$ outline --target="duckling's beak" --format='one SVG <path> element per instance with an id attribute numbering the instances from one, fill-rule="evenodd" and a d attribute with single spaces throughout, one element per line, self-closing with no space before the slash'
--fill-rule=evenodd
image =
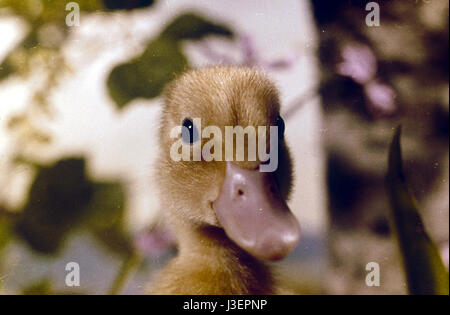
<path id="1" fill-rule="evenodd" d="M 225 179 L 219 197 L 212 205 L 219 221 L 229 238 L 242 248 L 252 255 L 258 258 L 272 260 L 279 260 L 288 255 L 300 240 L 300 225 L 288 207 L 281 195 L 273 173 L 263 172 L 242 168 L 230 162 L 227 162 Z"/>

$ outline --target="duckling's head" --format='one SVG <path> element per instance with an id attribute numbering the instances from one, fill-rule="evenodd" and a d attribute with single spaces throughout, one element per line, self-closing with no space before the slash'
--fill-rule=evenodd
<path id="1" fill-rule="evenodd" d="M 274 260 L 284 258 L 297 244 L 300 234 L 299 224 L 286 204 L 291 188 L 292 178 L 291 162 L 286 144 L 283 137 L 284 125 L 279 112 L 280 108 L 278 94 L 274 85 L 261 73 L 248 68 L 232 67 L 212 67 L 187 72 L 172 82 L 167 89 L 160 130 L 161 152 L 158 165 L 159 182 L 162 204 L 175 230 L 198 229 L 209 227 L 223 230 L 225 235 L 248 253 L 258 258 Z M 255 129 L 257 152 L 251 157 L 250 151 L 255 153 L 251 146 L 250 136 L 244 137 L 244 158 L 238 158 L 236 152 L 238 135 L 243 135 L 243 131 L 238 129 L 231 145 L 235 153 L 227 157 L 226 140 L 227 128 L 238 126 L 244 128 L 251 126 Z M 181 146 L 185 146 L 191 160 L 180 159 Z M 266 154 L 272 152 L 270 160 L 260 158 L 259 152 L 262 148 Z M 262 171 L 264 167 L 275 162 L 276 166 L 272 172 Z M 270 126 L 276 126 L 278 133 L 270 139 Z M 265 131 L 258 133 L 259 127 L 266 127 Z M 213 130 L 205 131 L 213 125 Z"/>

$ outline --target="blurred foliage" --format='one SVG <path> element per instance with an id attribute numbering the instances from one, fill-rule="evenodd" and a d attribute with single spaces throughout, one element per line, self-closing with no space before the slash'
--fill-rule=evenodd
<path id="1" fill-rule="evenodd" d="M 327 162 L 329 228 L 327 237 L 330 263 L 330 273 L 336 275 L 335 282 L 329 281 L 328 292 L 335 294 L 403 294 L 406 290 L 398 271 L 401 255 L 388 236 L 395 233 L 390 225 L 391 208 L 385 185 L 386 153 L 390 144 L 391 126 L 401 123 L 405 128 L 402 136 L 403 144 L 403 164 L 409 175 L 408 186 L 422 205 L 421 216 L 427 224 L 428 235 L 437 242 L 445 244 L 448 240 L 448 195 L 445 191 L 448 180 L 448 132 L 449 128 L 448 95 L 448 1 L 380 1 L 380 26 L 369 28 L 366 24 L 367 13 L 366 7 L 367 1 L 352 0 L 344 1 L 311 0 L 311 7 L 318 30 L 317 56 L 320 62 L 320 85 L 318 91 L 322 100 L 324 133 L 323 141 Z M 364 285 L 364 273 L 355 273 L 356 264 L 362 271 L 367 261 L 377 261 L 383 271 L 383 284 L 375 289 Z M 418 263 L 416 271 L 423 267 L 426 274 L 427 267 Z M 420 260 L 420 254 L 413 262 Z"/>
<path id="2" fill-rule="evenodd" d="M 0 66 L 0 80 L 7 78 L 9 75 L 17 73 L 24 75 L 30 73 L 32 65 L 31 62 L 33 57 L 59 49 L 67 36 L 69 28 L 66 24 L 66 16 L 68 12 L 66 9 L 67 2 L 63 1 L 35 0 L 26 0 L 22 1 L 10 0 L 0 0 L 0 9 L 6 9 L 5 13 L 14 15 L 23 19 L 27 24 L 29 30 L 23 41 L 18 44 L 8 55 Z M 100 0 L 78 0 L 81 12 L 92 12 L 103 8 L 102 4 Z"/>
<path id="3" fill-rule="evenodd" d="M 410 294 L 449 294 L 449 275 L 436 246 L 427 234 L 418 210 L 417 205 L 407 186 L 403 172 L 400 143 L 401 128 L 398 128 L 391 143 L 389 154 L 389 169 L 386 178 L 386 184 L 388 191 L 392 208 L 393 223 L 403 259 Z"/>
<path id="4" fill-rule="evenodd" d="M 46 255 L 58 256 L 64 248 L 65 243 L 75 231 L 82 229 L 89 232 L 109 252 L 116 255 L 124 261 L 124 268 L 121 268 L 113 282 L 111 292 L 119 293 L 131 269 L 136 267 L 139 261 L 131 236 L 124 227 L 124 216 L 126 197 L 122 184 L 118 182 L 99 182 L 91 180 L 87 174 L 85 159 L 78 157 L 68 157 L 57 161 L 51 165 L 42 165 L 32 164 L 36 169 L 36 175 L 30 187 L 26 204 L 22 208 L 13 212 L 0 206 L 0 258 L 3 249 L 9 241 L 17 237 L 23 240 L 33 251 Z M 75 292 L 57 292 L 53 290 L 49 279 L 45 278 L 26 286 L 23 290 L 23 294 L 75 294 Z"/>
<path id="5" fill-rule="evenodd" d="M 153 98 L 159 96 L 163 90 L 164 86 L 169 82 L 178 74 L 186 70 L 188 66 L 188 61 L 181 48 L 180 41 L 185 40 L 198 40 L 210 35 L 214 35 L 232 37 L 232 32 L 225 26 L 213 23 L 196 14 L 186 13 L 175 18 L 162 32 L 159 36 L 149 42 L 146 49 L 143 54 L 133 60 L 115 67 L 110 74 L 107 81 L 107 85 L 111 96 L 119 108 L 123 107 L 132 100 L 139 97 L 148 98 Z"/>
<path id="6" fill-rule="evenodd" d="M 202 17 L 196 14 L 192 13 L 186 13 L 179 16 L 172 21 L 161 34 L 161 37 L 174 40 L 174 41 L 185 40 L 198 40 L 203 38 L 209 35 L 216 35 L 230 37 L 233 35 L 231 31 L 226 26 L 218 24 L 213 23 Z"/>
<path id="7" fill-rule="evenodd" d="M 45 254 L 57 254 L 61 249 L 65 240 L 74 229 L 81 226 L 87 228 L 97 237 L 106 248 L 120 255 L 128 256 L 134 251 L 130 238 L 123 229 L 123 220 L 125 197 L 122 186 L 118 183 L 100 183 L 91 181 L 86 175 L 85 162 L 82 158 L 65 158 L 50 166 L 38 166 L 37 174 L 31 186 L 26 204 L 20 213 L 20 217 L 15 221 L 15 231 L 33 250 Z"/>
<path id="8" fill-rule="evenodd" d="M 65 17 L 67 13 L 66 9 L 67 1 L 39 0 L 25 0 L 21 1 L 11 0 L 0 0 L 0 8 L 8 8 L 12 10 L 13 14 L 22 17 L 28 21 L 37 24 L 43 24 L 52 22 L 63 23 L 65 22 Z M 77 0 L 76 2 L 82 11 L 89 12 L 102 9 L 103 7 L 101 0 Z"/>
<path id="9" fill-rule="evenodd" d="M 66 159 L 58 162 L 54 165 L 49 167 L 40 167 L 37 175 L 30 189 L 28 199 L 21 216 L 16 225 L 16 231 L 34 250 L 45 253 L 52 253 L 56 251 L 60 248 L 62 242 L 68 231 L 77 225 L 86 213 L 86 206 L 92 198 L 93 192 L 93 184 L 86 178 L 85 171 L 85 162 L 81 159 Z"/>
<path id="10" fill-rule="evenodd" d="M 43 133 L 31 121 L 34 115 L 38 112 L 49 116 L 50 112 L 47 99 L 58 84 L 60 78 L 69 68 L 60 50 L 68 37 L 70 27 L 66 25 L 66 16 L 70 13 L 66 9 L 67 1 L 37 0 L 0 0 L 0 17 L 18 17 L 25 25 L 25 34 L 23 40 L 14 47 L 0 64 L 0 82 L 14 75 L 26 79 L 36 71 L 44 69 L 44 73 L 40 74 L 39 83 L 32 88 L 32 97 L 27 108 L 22 112 L 16 114 L 14 118 L 19 118 L 25 128 L 29 129 L 29 135 Z M 94 12 L 103 8 L 101 0 L 79 0 L 75 2 L 79 5 L 81 13 L 88 12 Z M 50 135 L 44 135 L 43 139 L 49 139 Z M 43 144 L 48 143 L 43 140 Z"/>
<path id="11" fill-rule="evenodd" d="M 22 73 L 28 73 L 31 69 L 28 63 L 33 55 L 41 54 L 45 49 L 58 50 L 64 42 L 67 37 L 70 27 L 66 25 L 66 17 L 69 12 L 66 8 L 68 1 L 38 0 L 0 0 L 0 9 L 6 8 L 8 14 L 12 14 L 21 18 L 26 21 L 29 27 L 29 33 L 19 45 L 11 52 L 0 66 L 0 81 L 12 74 L 17 72 Z M 103 10 L 119 10 L 124 9 L 128 10 L 146 7 L 153 4 L 154 0 L 77 0 L 81 13 L 90 13 Z"/>
<path id="12" fill-rule="evenodd" d="M 132 61 L 118 66 L 112 70 L 107 82 L 109 91 L 113 99 L 120 108 L 132 100 L 137 97 L 151 98 L 156 97 L 161 93 L 166 83 L 173 79 L 176 74 L 181 72 L 187 67 L 187 61 L 180 48 L 174 41 L 159 38 L 149 43 L 143 55 Z"/>
<path id="13" fill-rule="evenodd" d="M 160 95 L 166 83 L 172 80 L 175 75 L 184 71 L 188 65 L 187 60 L 181 49 L 180 40 L 198 40 L 210 35 L 215 35 L 231 37 L 233 33 L 225 26 L 214 23 L 198 15 L 191 13 L 186 13 L 175 18 L 162 32 L 159 36 L 149 42 L 146 49 L 142 55 L 113 69 L 108 79 L 107 84 L 111 96 L 119 108 L 123 106 L 136 97 L 153 98 Z M 31 72 L 33 56 L 47 56 L 51 63 L 55 61 L 55 52 L 59 58 L 58 51 L 67 37 L 69 28 L 65 22 L 66 14 L 66 2 L 58 1 L 51 1 L 29 0 L 24 1 L 4 0 L 0 2 L 0 8 L 8 8 L 13 14 L 22 18 L 30 24 L 30 31 L 23 41 L 11 52 L 0 66 L 0 81 L 13 74 L 27 75 Z M 77 2 L 82 12 L 93 12 L 104 9 L 113 10 L 142 8 L 153 4 L 153 0 L 137 0 L 129 1 L 107 0 L 82 0 Z M 54 72 L 59 71 L 63 68 L 64 61 L 60 60 Z M 47 86 L 55 84 L 54 77 Z M 44 87 L 44 91 L 51 90 Z M 45 96 L 41 102 L 45 103 Z"/>

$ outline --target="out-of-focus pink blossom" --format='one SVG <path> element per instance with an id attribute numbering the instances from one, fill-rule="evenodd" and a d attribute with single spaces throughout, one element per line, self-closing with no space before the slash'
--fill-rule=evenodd
<path id="1" fill-rule="evenodd" d="M 396 93 L 390 86 L 381 82 L 376 78 L 377 68 L 376 56 L 368 46 L 358 43 L 349 43 L 342 50 L 342 55 L 343 61 L 337 65 L 337 73 L 351 78 L 356 82 L 362 85 L 368 102 L 367 103 L 369 111 L 375 116 L 381 116 L 392 115 L 397 109 L 395 102 Z"/>
<path id="2" fill-rule="evenodd" d="M 364 85 L 374 78 L 377 70 L 376 63 L 376 59 L 370 48 L 364 45 L 357 43 L 352 43 L 347 45 L 343 48 L 342 53 L 343 62 L 337 66 L 337 70 L 339 74 L 351 77 L 355 81 L 359 83 Z"/>
<path id="3" fill-rule="evenodd" d="M 395 93 L 392 88 L 385 84 L 380 83 L 376 80 L 373 80 L 368 83 L 364 85 L 364 90 L 373 108 L 373 110 L 377 111 L 377 114 L 390 115 L 394 113 L 396 109 L 395 102 L 394 104 L 395 97 Z"/>

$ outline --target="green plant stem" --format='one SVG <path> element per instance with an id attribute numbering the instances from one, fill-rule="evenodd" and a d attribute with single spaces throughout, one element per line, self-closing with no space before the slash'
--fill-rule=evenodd
<path id="1" fill-rule="evenodd" d="M 141 257 L 135 252 L 133 252 L 123 263 L 118 272 L 108 292 L 109 295 L 115 295 L 119 294 L 125 284 L 127 279 L 130 275 L 133 270 L 138 266 L 141 260 Z"/>

